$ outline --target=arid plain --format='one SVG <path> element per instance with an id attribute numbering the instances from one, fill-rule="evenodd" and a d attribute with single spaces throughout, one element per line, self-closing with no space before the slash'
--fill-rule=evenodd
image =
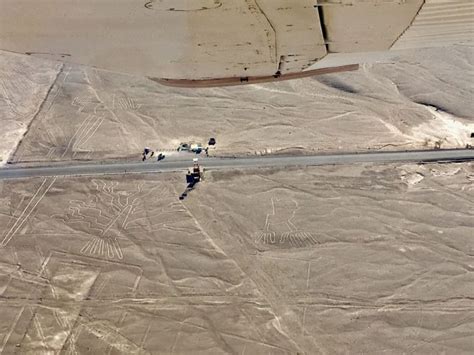
<path id="1" fill-rule="evenodd" d="M 282 170 L 265 169 L 248 171 L 209 172 L 206 180 L 182 202 L 176 198 L 183 186 L 182 175 L 167 174 L 87 178 L 42 178 L 1 182 L 1 305 L 0 349 L 5 353 L 37 353 L 41 351 L 76 353 L 265 353 L 273 354 L 318 353 L 471 353 L 473 340 L 474 302 L 473 180 L 474 170 L 471 163 L 437 165 L 361 165 Z"/>
<path id="2" fill-rule="evenodd" d="M 254 354 L 401 354 L 471 353 L 474 345 L 474 165 L 470 163 L 440 164 L 362 164 L 303 168 L 206 171 L 205 178 L 183 201 L 177 198 L 185 187 L 184 172 L 137 175 L 32 178 L 0 181 L 0 353 L 180 354 L 219 353 Z M 22 165 L 83 160 L 138 160 L 144 146 L 173 151 L 180 142 L 204 142 L 215 136 L 218 142 L 211 155 L 308 154 L 323 152 L 464 147 L 473 143 L 473 46 L 455 46 L 448 51 L 439 49 L 402 52 L 395 62 L 365 65 L 355 72 L 253 86 L 194 90 L 169 88 L 145 79 L 3 52 L 0 56 L 1 161 Z"/>
<path id="3" fill-rule="evenodd" d="M 472 89 L 474 67 L 473 46 L 456 46 L 449 50 L 437 49 L 401 52 L 395 62 L 365 65 L 358 71 L 283 82 L 239 87 L 198 89 L 194 90 L 165 87 L 146 79 L 67 64 L 62 66 L 50 61 L 3 52 L 4 70 L 1 79 L 3 90 L 2 122 L 17 112 L 24 112 L 24 125 L 11 122 L 1 136 L 10 137 L 2 155 L 4 163 L 7 159 L 24 162 L 138 157 L 144 146 L 163 150 L 176 149 L 180 142 L 192 141 L 206 143 L 211 136 L 218 140 L 216 155 L 244 155 L 286 153 L 305 154 L 332 151 L 354 151 L 433 148 L 437 143 L 442 147 L 462 147 L 474 143 L 469 134 L 474 131 Z M 37 72 L 50 79 L 39 80 Z M 21 139 L 30 123 L 32 129 Z"/>

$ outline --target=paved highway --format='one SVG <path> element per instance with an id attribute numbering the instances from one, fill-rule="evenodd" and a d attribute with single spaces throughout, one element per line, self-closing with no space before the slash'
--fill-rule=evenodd
<path id="1" fill-rule="evenodd" d="M 200 164 L 206 169 L 252 168 L 269 167 L 311 166 L 341 164 L 366 163 L 421 162 L 461 161 L 474 160 L 474 150 L 463 149 L 457 150 L 412 151 L 382 152 L 361 153 L 301 156 L 271 156 L 240 158 L 212 158 L 200 157 Z M 157 163 L 154 159 L 143 162 L 93 163 L 71 164 L 59 163 L 46 166 L 19 167 L 10 165 L 0 169 L 0 180 L 34 177 L 59 176 L 95 175 L 114 174 L 147 173 L 184 171 L 192 165 L 192 158 L 197 157 L 192 154 L 188 154 L 189 159 L 177 158 L 170 157 Z"/>

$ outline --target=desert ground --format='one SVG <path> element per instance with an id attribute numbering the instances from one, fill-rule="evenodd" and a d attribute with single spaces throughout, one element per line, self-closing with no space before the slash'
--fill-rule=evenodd
<path id="1" fill-rule="evenodd" d="M 180 354 L 219 353 L 246 354 L 401 354 L 470 354 L 474 346 L 474 164 L 468 162 L 437 164 L 361 164 L 313 167 L 206 171 L 205 178 L 183 201 L 177 198 L 185 189 L 184 172 L 108 176 L 32 178 L 0 181 L 0 353 Z M 83 161 L 138 160 L 144 146 L 161 151 L 175 151 L 180 142 L 206 142 L 212 136 L 218 141 L 210 156 L 236 156 L 443 148 L 463 148 L 474 143 L 473 45 L 461 45 L 445 49 L 399 51 L 393 62 L 364 64 L 359 71 L 281 82 L 238 87 L 195 89 L 170 88 L 142 78 L 0 51 L 0 162 L 24 165 Z"/>
<path id="2" fill-rule="evenodd" d="M 27 131 L 29 125 L 42 109 L 42 105 L 59 72 L 61 64 L 57 62 L 43 60 L 26 56 L 13 55 L 8 53 L 0 52 L 0 123 L 2 128 L 0 134 L 0 164 L 3 165 L 16 148 L 19 142 Z"/>
<path id="3" fill-rule="evenodd" d="M 3 52 L 0 57 L 4 64 L 0 77 L 3 89 L 0 121 L 8 123 L 2 134 L 2 161 L 25 162 L 96 159 L 114 159 L 138 157 L 144 146 L 162 150 L 173 150 L 182 142 L 206 142 L 211 137 L 217 138 L 216 155 L 242 155 L 287 153 L 304 154 L 331 151 L 359 151 L 387 149 L 418 149 L 433 148 L 437 143 L 442 147 L 463 147 L 474 143 L 470 136 L 474 129 L 474 105 L 472 83 L 474 79 L 473 46 L 457 46 L 448 50 L 436 49 L 401 52 L 394 62 L 364 65 L 356 72 L 334 74 L 283 82 L 238 87 L 198 89 L 194 90 L 166 87 L 146 79 L 67 64 L 59 65 L 55 62 Z M 24 123 L 13 122 L 16 112 L 24 112 Z M 24 132 L 30 123 L 32 128 L 23 139 Z"/>
<path id="4" fill-rule="evenodd" d="M 50 352 L 79 353 L 220 353 L 259 354 L 410 353 L 423 354 L 446 353 L 467 354 L 472 352 L 474 319 L 474 215 L 474 166 L 470 163 L 451 164 L 401 165 L 356 165 L 283 170 L 222 171 L 208 172 L 205 180 L 181 202 L 177 197 L 185 185 L 181 174 L 166 174 L 102 177 L 57 177 L 0 181 L 0 304 L 2 319 L 0 327 L 0 351 L 6 354 Z"/>

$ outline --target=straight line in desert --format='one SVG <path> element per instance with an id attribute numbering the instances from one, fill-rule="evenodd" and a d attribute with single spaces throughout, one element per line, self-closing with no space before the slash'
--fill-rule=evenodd
<path id="1" fill-rule="evenodd" d="M 42 183 L 30 200 L 25 208 L 20 215 L 16 220 L 12 227 L 8 230 L 3 239 L 0 243 L 0 247 L 6 246 L 14 236 L 26 222 L 32 213 L 38 205 L 49 190 L 56 180 L 56 177 L 54 177 L 49 184 L 47 184 L 48 178 L 44 179 Z"/>

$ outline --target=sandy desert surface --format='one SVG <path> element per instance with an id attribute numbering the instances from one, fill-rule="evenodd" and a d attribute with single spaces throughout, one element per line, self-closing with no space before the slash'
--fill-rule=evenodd
<path id="1" fill-rule="evenodd" d="M 25 127 L 12 125 L 11 119 L 17 111 L 30 113 L 24 121 L 32 121 L 31 129 L 22 141 L 12 160 L 24 162 L 138 157 L 144 146 L 162 150 L 175 149 L 179 143 L 192 141 L 206 143 L 209 137 L 216 137 L 218 143 L 214 155 L 243 155 L 285 153 L 307 154 L 330 151 L 364 151 L 368 149 L 415 149 L 433 148 L 437 141 L 442 147 L 462 147 L 474 143 L 469 134 L 474 131 L 473 112 L 474 51 L 472 46 L 456 46 L 447 51 L 436 49 L 402 52 L 394 63 L 364 65 L 359 71 L 282 82 L 240 87 L 210 88 L 194 90 L 166 87 L 145 79 L 66 64 L 61 66 L 53 62 L 2 52 L 1 58 L 5 64 L 0 77 L 3 89 L 0 121 L 10 122 L 1 134 L 12 138 L 3 141 L 3 163 L 23 135 Z M 30 72 L 41 78 L 35 81 L 26 78 L 35 78 Z"/>
<path id="2" fill-rule="evenodd" d="M 0 165 L 6 162 L 8 158 L 14 151 L 19 142 L 27 131 L 30 123 L 41 111 L 44 100 L 58 75 L 61 64 L 56 62 L 43 60 L 26 56 L 13 55 L 8 53 L 0 52 L 0 123 L 1 127 L 0 138 Z"/>
<path id="3" fill-rule="evenodd" d="M 206 171 L 205 178 L 183 201 L 177 198 L 185 190 L 184 173 L 167 173 L 143 175 L 35 178 L 0 181 L 0 353 L 180 354 L 219 353 L 258 354 L 401 354 L 470 354 L 474 346 L 474 166 L 471 162 L 446 164 L 362 164 L 305 168 Z M 474 145 L 471 134 L 474 130 L 474 46 L 462 45 L 444 49 L 400 51 L 393 62 L 362 65 L 360 71 L 328 75 L 285 82 L 236 87 L 191 90 L 163 86 L 147 79 L 0 51 L 0 163 L 42 163 L 79 160 L 138 159 L 144 146 L 166 151 L 175 150 L 180 142 L 206 142 L 212 136 L 218 140 L 210 155 L 311 154 L 329 152 L 444 148 Z"/>
<path id="4" fill-rule="evenodd" d="M 2 317 L 0 328 L 0 353 L 64 352 L 69 353 L 236 353 L 257 354 L 410 353 L 423 354 L 446 353 L 467 354 L 472 352 L 474 319 L 474 242 L 473 238 L 474 167 L 471 163 L 415 165 L 361 165 L 299 169 L 208 172 L 205 180 L 183 202 L 176 199 L 184 184 L 182 175 L 167 174 L 86 178 L 44 178 L 0 182 L 0 305 Z"/>

